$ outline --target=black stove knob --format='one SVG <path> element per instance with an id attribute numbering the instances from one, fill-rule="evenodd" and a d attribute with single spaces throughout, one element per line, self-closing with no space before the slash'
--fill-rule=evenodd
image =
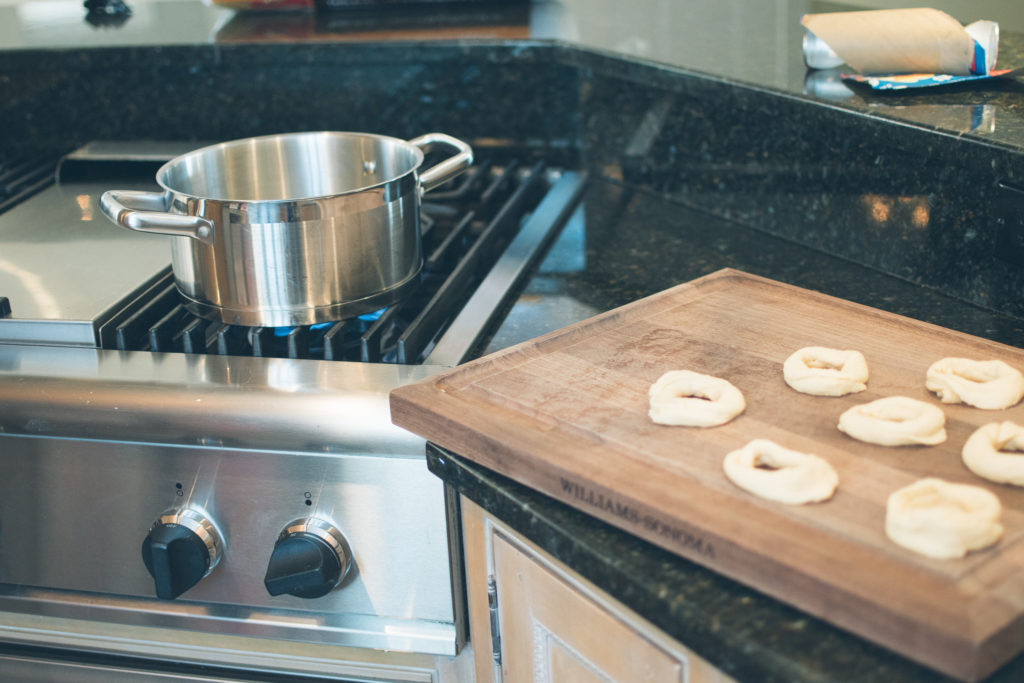
<path id="1" fill-rule="evenodd" d="M 87 11 L 86 21 L 95 27 L 117 27 L 125 23 L 132 16 L 132 9 L 121 0 L 84 0 L 83 5 Z"/>
<path id="2" fill-rule="evenodd" d="M 147 570 L 153 578 L 157 597 L 164 599 L 174 599 L 195 585 L 212 571 L 220 559 L 223 545 L 219 531 L 200 509 L 187 508 L 164 513 L 153 525 L 142 544 L 142 558 Z"/>
<path id="3" fill-rule="evenodd" d="M 350 565 L 350 553 L 343 535 L 330 523 L 317 519 L 296 520 L 288 525 L 278 538 L 270 558 L 264 581 L 268 593 L 273 596 L 288 594 L 298 597 L 309 599 L 322 597 L 338 586 L 346 575 Z"/>

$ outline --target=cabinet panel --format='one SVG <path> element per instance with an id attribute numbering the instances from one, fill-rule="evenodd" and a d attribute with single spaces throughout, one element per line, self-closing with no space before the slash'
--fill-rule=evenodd
<path id="1" fill-rule="evenodd" d="M 686 661 L 676 657 L 658 647 L 499 536 L 493 539 L 494 566 L 497 586 L 504 679 L 505 683 L 549 683 L 567 681 L 586 683 L 637 682 L 686 682 Z"/>
<path id="2" fill-rule="evenodd" d="M 474 647 L 477 683 L 606 683 L 618 681 L 672 683 L 732 683 L 732 679 L 512 531 L 470 501 L 462 497 L 462 513 L 471 637 Z M 495 579 L 502 665 L 500 678 L 492 655 L 491 614 L 488 596 L 488 577 Z"/>
<path id="3" fill-rule="evenodd" d="M 595 669 L 591 663 L 585 660 L 573 651 L 565 647 L 561 641 L 556 639 L 553 643 L 549 641 L 548 666 L 551 681 L 565 681 L 569 683 L 606 683 L 610 680 L 602 672 Z"/>

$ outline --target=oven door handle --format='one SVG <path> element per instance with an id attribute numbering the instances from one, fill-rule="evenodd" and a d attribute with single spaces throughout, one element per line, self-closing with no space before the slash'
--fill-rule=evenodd
<path id="1" fill-rule="evenodd" d="M 212 222 L 200 216 L 174 214 L 166 212 L 167 196 L 163 193 L 128 190 L 110 190 L 103 193 L 100 199 L 100 208 L 109 219 L 120 226 L 136 231 L 193 238 L 210 246 L 214 243 L 214 226 Z"/>

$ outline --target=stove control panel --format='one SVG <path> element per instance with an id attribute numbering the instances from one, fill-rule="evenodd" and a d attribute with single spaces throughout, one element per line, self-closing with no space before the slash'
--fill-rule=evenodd
<path id="1" fill-rule="evenodd" d="M 0 432 L 0 613 L 43 614 L 98 623 L 159 626 L 170 629 L 394 651 L 454 655 L 456 638 L 452 548 L 445 485 L 425 465 L 421 441 L 408 445 L 373 433 L 373 441 L 339 441 L 336 448 L 368 452 L 261 450 L 213 445 L 187 446 L 108 439 L 44 438 Z M 341 391 L 321 399 L 314 417 L 321 422 L 352 419 L 360 433 L 370 421 L 357 409 Z M 205 403 L 194 414 L 195 429 L 223 419 L 222 411 Z M 228 390 L 217 404 L 244 410 L 248 392 Z M 386 424 L 386 393 L 379 396 Z M 280 382 L 303 376 L 279 375 Z"/>
<path id="2" fill-rule="evenodd" d="M 224 548 L 223 538 L 216 525 L 202 509 L 192 506 L 184 508 L 168 510 L 155 521 L 142 544 L 142 556 L 146 569 L 153 578 L 157 597 L 168 600 L 176 598 L 210 574 L 220 561 Z"/>
<path id="3" fill-rule="evenodd" d="M 269 561 L 264 584 L 271 597 L 286 594 L 302 598 L 310 599 L 322 597 L 341 584 L 351 564 L 351 553 L 344 537 L 336 527 L 327 521 L 316 518 L 306 518 L 290 522 L 278 537 Z"/>

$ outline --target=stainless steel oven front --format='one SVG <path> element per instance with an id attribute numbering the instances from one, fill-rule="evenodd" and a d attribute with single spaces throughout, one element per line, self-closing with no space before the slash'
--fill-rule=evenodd
<path id="1" fill-rule="evenodd" d="M 0 522 L 0 609 L 7 611 L 0 634 L 8 642 L 138 654 L 182 661 L 246 666 L 248 647 L 263 658 L 272 640 L 283 656 L 271 669 L 352 675 L 353 661 L 370 681 L 362 651 L 391 651 L 420 655 L 416 669 L 440 671 L 461 647 L 456 610 L 458 564 L 451 549 L 445 491 L 423 466 L 423 442 L 388 424 L 386 405 L 388 388 L 429 375 L 432 366 L 376 366 L 318 361 L 149 354 L 88 349 L 0 346 L 0 497 L 3 513 Z M 169 543 L 168 580 L 180 594 L 159 598 L 159 580 L 145 562 L 146 544 L 161 527 L 178 527 L 186 539 L 205 525 L 218 537 L 215 555 L 188 576 L 187 552 Z M 275 551 L 302 537 L 325 564 L 334 550 L 317 528 L 335 533 L 346 570 L 333 576 L 312 560 L 271 573 Z M 293 643 L 327 646 L 320 655 L 296 656 Z M 288 578 L 292 576 L 293 590 L 271 595 L 267 583 Z M 378 678 L 391 681 L 395 674 L 390 663 Z M 197 646 L 187 646 L 186 631 Z"/>

